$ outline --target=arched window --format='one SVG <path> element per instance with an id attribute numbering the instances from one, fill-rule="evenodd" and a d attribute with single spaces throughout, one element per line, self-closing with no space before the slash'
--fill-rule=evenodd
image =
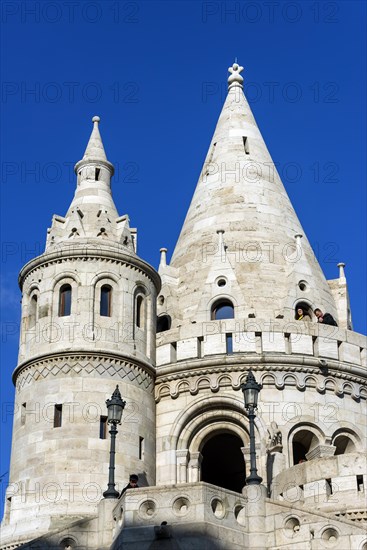
<path id="1" fill-rule="evenodd" d="M 61 286 L 59 296 L 59 316 L 69 316 L 71 313 L 71 308 L 72 290 L 70 284 L 65 284 Z"/>
<path id="2" fill-rule="evenodd" d="M 333 444 L 336 448 L 334 455 L 339 455 L 348 453 L 352 453 L 356 451 L 356 447 L 355 444 L 349 436 L 345 434 L 340 434 L 335 437 Z"/>
<path id="3" fill-rule="evenodd" d="M 307 303 L 302 301 L 303 302 L 298 302 L 295 307 L 295 320 L 311 321 L 313 317 L 313 311 L 311 306 Z M 297 310 L 302 310 L 303 314 L 299 311 Z"/>
<path id="4" fill-rule="evenodd" d="M 234 319 L 234 309 L 233 305 L 230 300 L 222 299 L 213 304 L 211 311 L 211 319 L 215 320 Z"/>
<path id="5" fill-rule="evenodd" d="M 295 465 L 306 461 L 307 459 L 306 455 L 316 446 L 318 445 L 319 441 L 317 437 L 313 432 L 306 429 L 302 429 L 304 430 L 297 431 L 294 435 L 292 443 L 293 453 L 293 464 Z"/>
<path id="6" fill-rule="evenodd" d="M 37 321 L 38 309 L 38 296 L 35 294 L 33 294 L 30 300 L 29 315 L 29 328 L 31 328 L 35 325 Z"/>
<path id="7" fill-rule="evenodd" d="M 139 293 L 136 297 L 135 306 L 135 322 L 136 326 L 140 328 L 144 328 L 145 322 L 145 299 L 143 295 Z"/>
<path id="8" fill-rule="evenodd" d="M 163 332 L 171 329 L 171 317 L 168 315 L 161 315 L 157 317 L 157 333 Z"/>
<path id="9" fill-rule="evenodd" d="M 100 293 L 101 291 L 100 298 L 100 315 L 109 317 L 111 316 L 112 294 L 112 287 L 109 285 L 103 285 L 101 288 Z"/>

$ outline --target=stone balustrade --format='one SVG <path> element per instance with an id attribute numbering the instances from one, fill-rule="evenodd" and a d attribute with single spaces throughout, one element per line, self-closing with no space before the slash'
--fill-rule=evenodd
<path id="1" fill-rule="evenodd" d="M 328 360 L 338 361 L 358 367 L 362 367 L 361 374 L 366 368 L 366 336 L 336 327 L 311 323 L 255 320 L 243 322 L 232 319 L 223 321 L 210 321 L 191 326 L 189 331 L 180 327 L 157 335 L 157 355 L 156 364 L 158 368 L 165 365 L 217 355 L 251 354 L 257 356 L 264 354 L 270 354 L 299 355 Z"/>
<path id="2" fill-rule="evenodd" d="M 281 472 L 273 479 L 271 488 L 273 499 L 285 501 L 300 505 L 316 506 L 320 509 L 337 511 L 340 504 L 340 509 L 345 512 L 347 508 L 356 511 L 364 511 L 363 519 L 367 519 L 365 512 L 366 506 L 366 485 L 367 479 L 365 474 L 366 466 L 366 456 L 361 453 L 350 453 L 340 455 L 321 458 L 315 461 L 311 460 L 291 467 Z"/>

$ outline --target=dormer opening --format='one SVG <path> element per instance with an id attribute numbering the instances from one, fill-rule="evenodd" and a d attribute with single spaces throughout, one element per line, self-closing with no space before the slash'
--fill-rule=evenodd
<path id="1" fill-rule="evenodd" d="M 250 154 L 249 145 L 249 141 L 247 137 L 243 136 L 243 143 L 245 154 L 249 155 Z"/>
<path id="2" fill-rule="evenodd" d="M 157 333 L 163 332 L 171 329 L 171 318 L 169 315 L 165 314 L 166 315 L 161 315 L 157 317 L 157 330 L 156 328 Z"/>
<path id="3" fill-rule="evenodd" d="M 234 307 L 231 301 L 227 299 L 219 299 L 212 305 L 211 312 L 211 319 L 215 320 L 234 319 Z"/>
<path id="4" fill-rule="evenodd" d="M 313 312 L 312 308 L 307 302 L 301 301 L 296 304 L 295 309 L 295 318 L 296 320 L 305 321 L 311 321 L 313 318 Z"/>

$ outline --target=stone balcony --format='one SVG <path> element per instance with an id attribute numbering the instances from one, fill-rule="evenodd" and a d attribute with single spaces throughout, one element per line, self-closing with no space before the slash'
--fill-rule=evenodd
<path id="1" fill-rule="evenodd" d="M 286 322 L 281 320 L 265 321 L 256 319 L 243 321 L 229 319 L 224 321 L 211 321 L 191 325 L 191 327 L 182 327 L 157 334 L 157 359 L 156 363 L 158 368 L 170 364 L 222 354 L 236 355 L 240 353 L 257 357 L 266 354 L 300 355 L 349 363 L 366 369 L 366 337 L 357 333 L 331 326 L 294 321 Z M 229 350 L 228 337 L 232 337 Z"/>
<path id="2" fill-rule="evenodd" d="M 351 519 L 361 521 L 367 520 L 366 511 L 366 455 L 362 453 L 351 453 L 341 455 L 318 458 L 293 466 L 283 471 L 273 478 L 271 489 L 273 498 L 280 501 L 287 502 L 291 505 L 305 505 L 314 509 L 333 512 L 338 515 L 345 515 Z"/>
<path id="3" fill-rule="evenodd" d="M 250 493 L 245 490 L 243 495 L 206 483 L 200 483 L 153 487 L 147 487 L 128 491 L 118 502 L 112 512 L 114 521 L 112 550 L 120 548 L 147 550 L 158 548 L 193 550 L 209 549 L 214 550 L 234 550 L 248 548 L 260 550 L 285 548 L 293 550 L 307 548 L 318 549 L 334 546 L 334 541 L 344 550 L 361 547 L 365 536 L 363 527 L 352 523 L 344 518 L 292 503 L 277 501 L 266 498 L 266 492 L 264 486 L 252 486 Z"/>

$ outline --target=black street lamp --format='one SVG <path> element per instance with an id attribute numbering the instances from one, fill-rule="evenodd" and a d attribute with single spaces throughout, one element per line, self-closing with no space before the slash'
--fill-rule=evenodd
<path id="1" fill-rule="evenodd" d="M 258 384 L 250 368 L 245 383 L 240 385 L 244 395 L 245 408 L 247 411 L 249 419 L 250 431 L 250 474 L 246 479 L 246 484 L 249 485 L 257 484 L 258 485 L 262 483 L 262 478 L 257 473 L 256 461 L 255 438 L 254 422 L 256 414 L 255 411 L 257 407 L 258 395 L 262 388 L 262 384 Z"/>
<path id="2" fill-rule="evenodd" d="M 106 400 L 106 403 L 108 411 L 108 417 L 107 422 L 112 426 L 109 432 L 111 435 L 110 457 L 109 468 L 109 475 L 108 488 L 103 494 L 104 498 L 118 498 L 119 493 L 115 488 L 115 443 L 117 431 L 116 425 L 121 423 L 122 413 L 125 406 L 126 402 L 122 400 L 118 385 L 117 386 L 110 399 Z"/>

